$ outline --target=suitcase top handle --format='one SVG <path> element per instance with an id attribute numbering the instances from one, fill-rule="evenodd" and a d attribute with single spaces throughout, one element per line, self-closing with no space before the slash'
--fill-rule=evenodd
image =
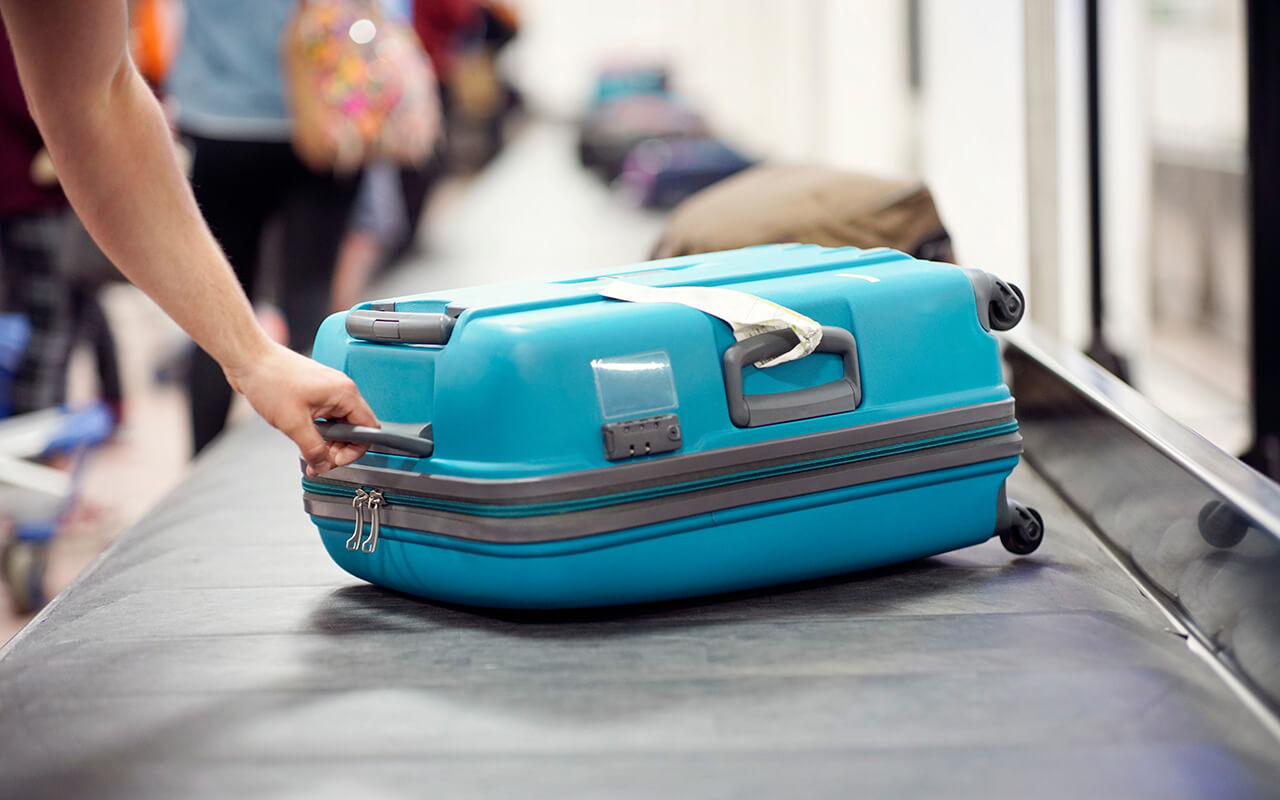
<path id="1" fill-rule="evenodd" d="M 345 321 L 346 332 L 352 337 L 364 341 L 446 345 L 457 319 L 446 313 L 403 312 L 391 310 L 358 309 L 348 312 Z"/>
<path id="2" fill-rule="evenodd" d="M 769 331 L 743 340 L 729 347 L 723 357 L 724 381 L 730 418 L 737 427 L 752 427 L 810 418 L 855 410 L 861 401 L 861 378 L 855 338 L 848 330 L 834 326 L 822 326 L 822 340 L 814 351 L 842 354 L 844 364 L 844 377 L 819 386 L 777 393 L 758 395 L 744 395 L 742 371 L 744 366 L 775 357 L 794 348 L 799 340 L 792 330 Z"/>

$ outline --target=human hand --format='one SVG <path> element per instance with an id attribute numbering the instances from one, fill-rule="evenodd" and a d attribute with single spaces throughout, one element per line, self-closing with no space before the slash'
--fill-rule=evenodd
<path id="1" fill-rule="evenodd" d="M 379 428 L 379 423 L 349 377 L 275 343 L 268 343 L 265 354 L 246 362 L 246 366 L 237 370 L 225 370 L 232 387 L 244 395 L 256 411 L 270 424 L 290 437 L 298 447 L 306 463 L 306 472 L 309 477 L 355 461 L 368 450 L 365 444 L 326 441 L 314 427 L 314 420 L 320 418 Z"/>

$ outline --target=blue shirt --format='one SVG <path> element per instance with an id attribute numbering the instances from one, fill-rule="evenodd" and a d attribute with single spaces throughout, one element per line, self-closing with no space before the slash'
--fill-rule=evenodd
<path id="1" fill-rule="evenodd" d="M 167 82 L 167 91 L 178 103 L 178 125 L 181 130 L 204 137 L 258 141 L 286 141 L 290 138 L 291 124 L 284 96 L 280 39 L 295 6 L 295 0 L 185 0 L 186 17 L 182 45 Z"/>

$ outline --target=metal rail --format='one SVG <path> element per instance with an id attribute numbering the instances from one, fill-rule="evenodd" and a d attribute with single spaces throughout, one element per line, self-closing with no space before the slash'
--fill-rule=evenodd
<path id="1" fill-rule="evenodd" d="M 1208 442 L 1150 404 L 1144 397 L 1081 354 L 1055 344 L 1028 328 L 1013 336 L 1007 352 L 1027 458 L 1157 596 L 1157 600 L 1180 617 L 1189 631 L 1258 699 L 1272 731 L 1280 730 L 1280 600 L 1274 588 L 1280 584 L 1280 486 Z"/>

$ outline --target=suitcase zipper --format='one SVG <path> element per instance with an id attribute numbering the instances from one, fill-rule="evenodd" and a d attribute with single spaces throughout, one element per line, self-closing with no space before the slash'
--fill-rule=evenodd
<path id="1" fill-rule="evenodd" d="M 346 542 L 346 549 L 371 554 L 376 551 L 380 530 L 380 520 L 379 509 L 386 505 L 383 494 L 380 490 L 373 489 L 367 491 L 362 488 L 357 490 L 352 500 L 352 505 L 355 510 L 355 527 L 352 535 Z M 364 518 L 366 509 L 368 510 L 369 526 L 369 535 L 364 537 Z"/>
<path id="2" fill-rule="evenodd" d="M 355 510 L 355 527 L 352 536 L 346 541 L 345 546 L 347 550 L 355 550 L 359 549 L 361 540 L 363 535 L 363 508 L 368 495 L 364 489 L 358 489 L 355 494 L 352 500 L 352 505 Z"/>

